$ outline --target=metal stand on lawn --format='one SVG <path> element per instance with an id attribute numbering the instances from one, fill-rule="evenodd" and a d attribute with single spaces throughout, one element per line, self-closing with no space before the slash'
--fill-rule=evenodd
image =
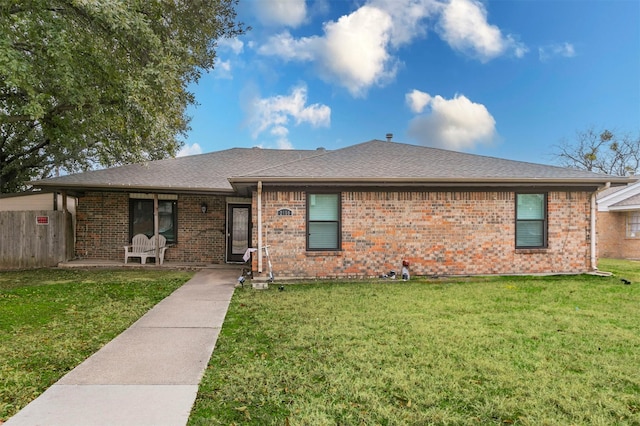
<path id="1" fill-rule="evenodd" d="M 268 276 L 267 283 L 274 283 L 274 277 L 272 265 L 270 258 L 269 251 L 268 252 L 269 245 L 266 245 L 261 248 L 264 250 L 267 261 L 268 269 Z M 253 278 L 253 274 L 250 271 L 250 266 L 247 268 L 243 268 L 242 274 L 238 279 L 238 284 L 244 288 L 245 276 L 250 275 L 251 278 Z M 246 263 L 250 265 L 251 260 L 250 253 L 257 250 L 253 248 L 249 248 L 245 256 Z"/>
<path id="2" fill-rule="evenodd" d="M 272 266 L 268 249 L 269 245 L 266 245 L 262 247 L 264 249 L 269 271 L 268 278 L 268 282 L 273 283 L 274 281 L 274 277 L 273 273 Z"/>

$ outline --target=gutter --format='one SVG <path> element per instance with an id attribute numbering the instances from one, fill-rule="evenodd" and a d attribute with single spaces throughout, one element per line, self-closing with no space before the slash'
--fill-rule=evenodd
<path id="1" fill-rule="evenodd" d="M 79 193 L 90 191 L 103 192 L 128 192 L 151 193 L 157 192 L 160 193 L 169 193 L 199 195 L 231 195 L 237 192 L 232 188 L 217 188 L 195 187 L 169 186 L 126 185 L 96 184 L 41 184 L 34 181 L 33 187 L 49 191 L 60 191 L 64 190 Z"/>
<path id="2" fill-rule="evenodd" d="M 273 184 L 301 184 L 308 185 L 313 184 L 320 185 L 335 184 L 339 185 L 356 184 L 401 185 L 413 184 L 417 185 L 428 184 L 461 184 L 482 186 L 507 184 L 511 185 L 530 184 L 540 185 L 544 184 L 565 185 L 569 184 L 592 185 L 628 184 L 635 181 L 625 177 L 604 176 L 600 178 L 577 177 L 573 178 L 561 178 L 529 177 L 522 178 L 488 177 L 472 177 L 468 178 L 446 177 L 421 178 L 395 177 L 328 177 L 324 176 L 286 177 L 279 176 L 267 177 L 252 177 L 240 176 L 227 179 L 232 184 L 250 184 L 258 182 Z"/>

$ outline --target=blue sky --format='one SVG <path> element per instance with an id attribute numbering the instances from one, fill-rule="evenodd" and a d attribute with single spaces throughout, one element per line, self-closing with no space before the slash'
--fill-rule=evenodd
<path id="1" fill-rule="evenodd" d="M 216 66 L 191 87 L 199 104 L 189 109 L 192 130 L 188 133 L 181 155 L 210 152 L 233 147 L 254 147 L 292 149 L 339 148 L 374 139 L 383 139 L 391 132 L 395 141 L 523 161 L 552 164 L 554 148 L 563 139 L 571 141 L 579 130 L 607 128 L 640 136 L 640 3 L 636 0 L 504 0 L 500 1 L 450 0 L 244 0 L 238 7 L 238 19 L 253 28 L 244 37 L 219 42 Z"/>

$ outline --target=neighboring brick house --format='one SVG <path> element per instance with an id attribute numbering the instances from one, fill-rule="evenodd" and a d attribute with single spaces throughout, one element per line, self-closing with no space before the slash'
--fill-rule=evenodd
<path id="1" fill-rule="evenodd" d="M 629 259 L 640 259 L 640 182 L 629 185 L 609 188 L 602 191 L 597 195 L 598 215 L 597 229 L 598 235 L 598 250 L 601 257 Z"/>
<path id="2" fill-rule="evenodd" d="M 411 145 L 376 140 L 336 150 L 277 150 L 237 148 L 211 153 L 89 172 L 34 182 L 36 186 L 69 192 L 78 196 L 76 256 L 86 258 L 122 259 L 122 247 L 136 233 L 152 234 L 155 224 L 171 245 L 164 258 L 168 261 L 211 263 L 242 262 L 247 248 L 268 246 L 275 275 L 282 277 L 369 277 L 400 268 L 403 260 L 409 260 L 412 274 L 423 275 L 578 273 L 595 268 L 595 193 L 602 186 L 630 183 L 629 179 L 563 168 L 487 157 Z M 258 276 L 267 272 L 262 249 L 252 257 L 252 265 Z"/>

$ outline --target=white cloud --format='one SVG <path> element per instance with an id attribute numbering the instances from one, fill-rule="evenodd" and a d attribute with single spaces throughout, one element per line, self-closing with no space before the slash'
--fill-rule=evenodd
<path id="1" fill-rule="evenodd" d="M 431 101 L 432 97 L 427 93 L 415 89 L 411 92 L 406 94 L 405 97 L 406 101 L 412 112 L 417 113 L 421 113 L 430 101 Z"/>
<path id="2" fill-rule="evenodd" d="M 439 11 L 442 6 L 440 2 L 436 0 L 370 0 L 371 5 L 385 11 L 391 18 L 393 24 L 391 28 L 391 43 L 394 47 L 398 47 L 404 44 L 409 43 L 418 37 L 427 35 L 427 26 L 424 21 Z"/>
<path id="3" fill-rule="evenodd" d="M 487 12 L 483 4 L 477 0 L 452 0 L 443 9 L 439 21 L 438 30 L 441 37 L 454 49 L 477 58 L 482 62 L 486 62 L 511 51 L 516 57 L 522 57 L 528 50 L 523 44 L 518 42 L 510 35 L 505 36 L 497 26 L 489 24 L 487 20 Z"/>
<path id="4" fill-rule="evenodd" d="M 232 70 L 231 61 L 227 60 L 228 61 L 220 61 L 216 63 L 214 70 L 214 75 L 216 78 L 227 79 L 231 79 L 233 78 L 232 74 Z"/>
<path id="5" fill-rule="evenodd" d="M 395 75 L 396 70 L 391 57 L 387 50 L 390 39 L 391 19 L 387 13 L 375 7 L 363 6 L 352 14 L 342 17 L 336 22 L 331 22 L 325 25 L 324 45 L 321 53 L 320 66 L 323 75 L 327 80 L 335 82 L 346 87 L 353 96 L 362 96 L 371 85 L 378 84 Z"/>
<path id="6" fill-rule="evenodd" d="M 276 143 L 277 143 L 277 147 L 278 149 L 289 150 L 294 148 L 293 144 L 285 137 L 278 139 Z"/>
<path id="7" fill-rule="evenodd" d="M 372 0 L 369 4 L 365 4 L 350 14 L 342 16 L 338 20 L 325 22 L 322 36 L 294 38 L 287 30 L 269 38 L 266 43 L 258 48 L 259 54 L 279 57 L 285 60 L 306 61 L 313 62 L 324 80 L 344 87 L 354 96 L 363 96 L 372 85 L 382 85 L 395 77 L 398 61 L 391 53 L 392 49 L 410 42 L 415 38 L 426 34 L 426 27 L 422 22 L 437 10 L 436 0 Z"/>
<path id="8" fill-rule="evenodd" d="M 280 26 L 297 27 L 305 21 L 307 12 L 305 0 L 259 0 L 253 2 L 256 16 L 263 24 L 271 26 Z"/>
<path id="9" fill-rule="evenodd" d="M 463 95 L 456 95 L 451 99 L 446 99 L 438 95 L 434 97 L 422 92 L 418 92 L 430 97 L 426 105 L 430 107 L 430 112 L 417 116 L 410 121 L 408 134 L 424 145 L 439 147 L 454 150 L 464 150 L 471 149 L 478 145 L 491 143 L 496 137 L 495 120 L 484 105 L 472 102 Z"/>
<path id="10" fill-rule="evenodd" d="M 538 49 L 539 53 L 539 57 L 540 61 L 544 62 L 554 57 L 559 57 L 570 58 L 575 56 L 576 54 L 573 44 L 566 42 L 565 43 L 553 44 L 541 47 Z"/>
<path id="11" fill-rule="evenodd" d="M 232 52 L 237 55 L 243 52 L 244 48 L 244 43 L 237 38 L 222 38 L 217 41 L 218 50 L 227 50 Z"/>
<path id="12" fill-rule="evenodd" d="M 345 88 L 354 96 L 364 96 L 370 87 L 376 85 L 382 86 L 395 78 L 400 63 L 394 52 L 403 45 L 410 43 L 417 38 L 426 36 L 429 26 L 438 21 L 438 33 L 452 48 L 485 62 L 507 52 L 521 58 L 528 50 L 511 35 L 504 35 L 498 27 L 487 22 L 487 12 L 480 0 L 455 0 L 445 3 L 441 0 L 367 0 L 357 10 L 334 21 L 324 22 L 322 34 L 296 38 L 287 30 L 270 37 L 256 50 L 261 55 L 278 57 L 286 61 L 309 62 L 317 68 L 322 79 Z"/>
<path id="13" fill-rule="evenodd" d="M 320 104 L 307 105 L 307 89 L 303 84 L 292 89 L 290 94 L 286 96 L 280 95 L 267 98 L 255 97 L 250 104 L 250 121 L 253 128 L 252 135 L 254 139 L 265 131 L 277 138 L 278 145 L 282 148 L 292 148 L 291 144 L 287 138 L 289 132 L 288 128 L 291 124 L 298 125 L 305 123 L 315 127 L 325 127 L 330 126 L 331 110 L 328 106 Z"/>
<path id="14" fill-rule="evenodd" d="M 176 155 L 176 157 L 181 157 L 200 154 L 202 153 L 202 149 L 198 143 L 191 144 L 193 145 L 186 144 L 182 147 Z"/>
<path id="15" fill-rule="evenodd" d="M 257 50 L 258 53 L 267 56 L 277 56 L 287 61 L 291 60 L 304 61 L 311 61 L 315 58 L 317 49 L 319 49 L 322 41 L 319 37 L 305 37 L 298 39 L 294 39 L 288 31 L 284 31 L 276 35 L 270 37 L 265 44 L 261 45 Z"/>
<path id="16" fill-rule="evenodd" d="M 220 52 L 228 51 L 236 55 L 238 55 L 242 53 L 244 49 L 244 43 L 237 38 L 222 38 L 217 41 L 219 55 L 215 63 L 214 72 L 213 74 L 215 78 L 228 79 L 232 79 L 232 63 L 230 59 L 224 60 L 221 59 Z"/>

